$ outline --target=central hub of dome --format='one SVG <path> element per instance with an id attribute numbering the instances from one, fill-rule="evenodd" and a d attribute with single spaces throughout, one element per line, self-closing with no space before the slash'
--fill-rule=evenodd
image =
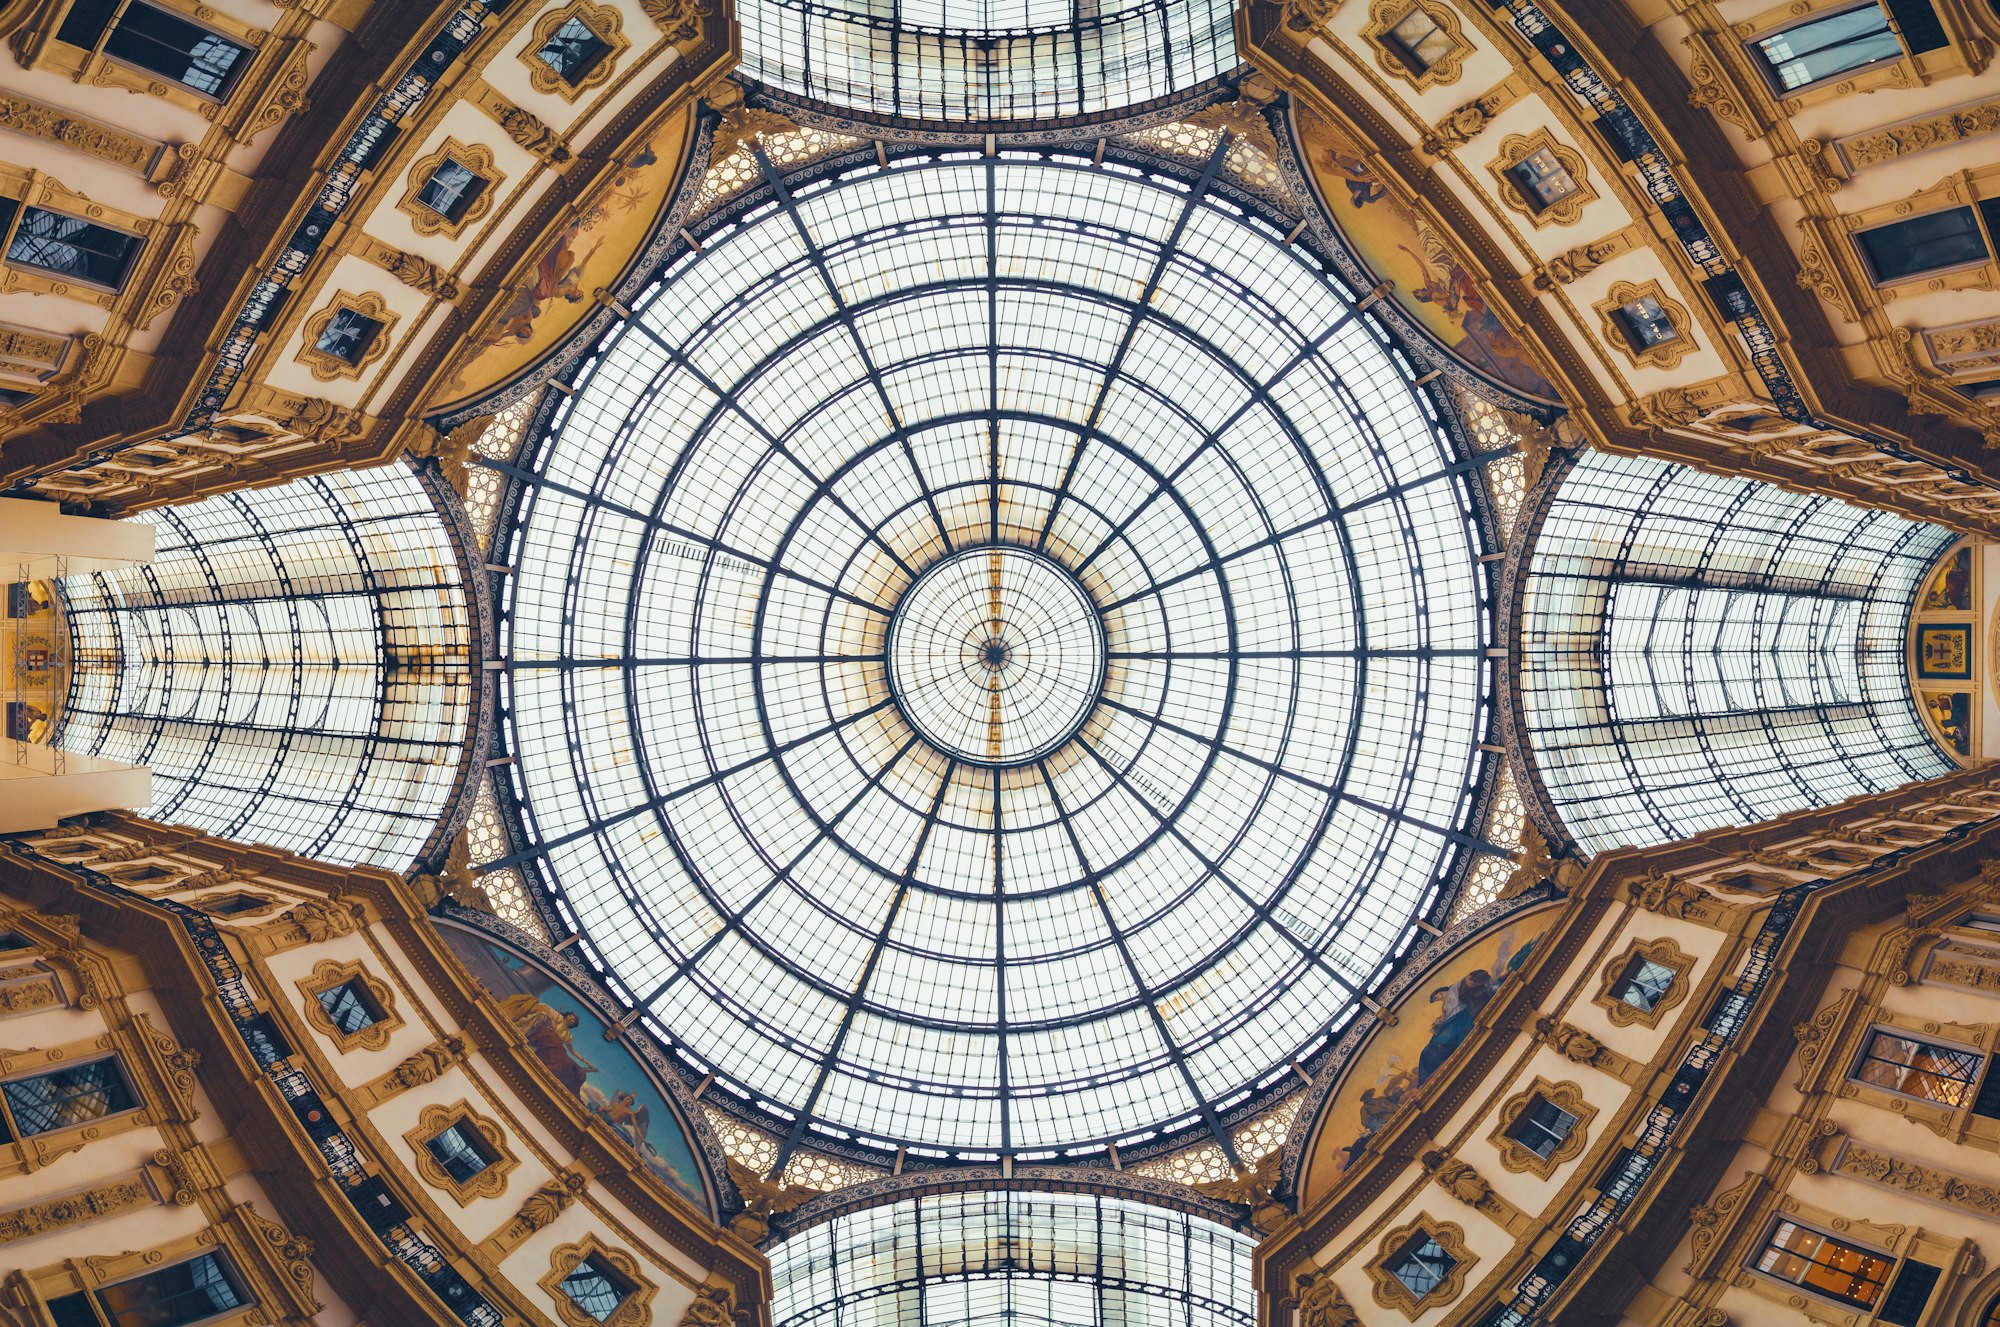
<path id="1" fill-rule="evenodd" d="M 1102 692 L 1106 660 L 1105 634 L 1094 604 L 1076 577 L 1048 558 L 1024 548 L 994 545 L 957 553 L 935 563 L 913 582 L 894 608 L 886 638 L 890 689 L 907 721 L 931 744 L 962 760 L 991 765 L 1017 765 L 1039 759 L 1069 740 L 1085 722 Z"/>

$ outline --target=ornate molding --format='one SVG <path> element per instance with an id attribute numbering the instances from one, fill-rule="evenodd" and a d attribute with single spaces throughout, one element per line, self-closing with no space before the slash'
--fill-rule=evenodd
<path id="1" fill-rule="evenodd" d="M 16 93 L 0 93 L 0 127 L 78 151 L 97 159 L 151 178 L 167 152 L 164 143 L 117 129 L 90 118 Z"/>
<path id="2" fill-rule="evenodd" d="M 537 1282 L 552 1298 L 557 1318 L 569 1327 L 642 1327 L 651 1320 L 651 1303 L 658 1292 L 658 1286 L 643 1276 L 637 1257 L 610 1246 L 588 1233 L 579 1242 L 558 1246 L 551 1255 L 550 1270 Z M 573 1301 L 562 1288 L 563 1281 L 586 1259 L 624 1281 L 627 1289 L 616 1308 L 603 1318 L 595 1317 Z"/>
<path id="3" fill-rule="evenodd" d="M 537 20 L 529 40 L 521 49 L 518 58 L 527 68 L 531 85 L 536 91 L 558 96 L 573 103 L 592 89 L 610 80 L 615 68 L 632 43 L 623 33 L 621 15 L 615 7 L 586 0 L 572 0 L 569 4 L 549 12 Z M 536 54 L 572 19 L 579 21 L 607 48 L 577 82 L 572 83 Z"/>
<path id="4" fill-rule="evenodd" d="M 1655 1028 L 1665 1013 L 1683 1001 L 1688 993 L 1686 974 L 1693 966 L 1696 957 L 1685 952 L 1669 937 L 1647 940 L 1634 940 L 1602 969 L 1599 989 L 1592 1001 L 1606 1011 L 1607 1018 L 1615 1026 L 1639 1025 Z M 1673 975 L 1666 989 L 1651 1009 L 1642 1008 L 1619 998 L 1617 992 L 1630 970 L 1639 959 L 1670 969 Z"/>
<path id="5" fill-rule="evenodd" d="M 2000 100 L 1990 100 L 1836 139 L 1832 145 L 1851 168 L 1865 168 L 2000 131 Z"/>
<path id="6" fill-rule="evenodd" d="M 521 1163 L 508 1145 L 505 1129 L 496 1121 L 474 1112 L 469 1102 L 463 1099 L 453 1103 L 426 1105 L 420 1113 L 417 1125 L 403 1135 L 411 1147 L 418 1173 L 428 1183 L 451 1194 L 462 1207 L 470 1204 L 476 1198 L 501 1196 L 507 1188 L 508 1177 Z M 446 1130 L 461 1123 L 478 1133 L 492 1156 L 487 1165 L 464 1181 L 456 1180 L 433 1155 L 428 1143 Z"/>
<path id="7" fill-rule="evenodd" d="M 1372 1284 L 1373 1296 L 1379 1307 L 1397 1309 L 1413 1322 L 1434 1308 L 1452 1303 L 1463 1291 L 1469 1272 L 1479 1260 L 1467 1247 L 1463 1228 L 1455 1223 L 1439 1221 L 1421 1212 L 1414 1220 L 1389 1231 L 1380 1240 L 1377 1251 L 1364 1269 Z M 1453 1263 L 1446 1275 L 1424 1295 L 1416 1295 L 1388 1266 L 1413 1239 L 1424 1235 L 1439 1246 Z"/>
<path id="8" fill-rule="evenodd" d="M 75 1193 L 0 1212 L 0 1243 L 29 1238 L 155 1202 L 155 1196 L 142 1178 L 134 1178 L 100 1185 Z"/>
<path id="9" fill-rule="evenodd" d="M 1419 90 L 1454 83 L 1462 76 L 1465 62 L 1474 48 L 1465 38 L 1458 14 L 1450 5 L 1429 0 L 1372 0 L 1369 16 L 1358 35 L 1371 49 L 1381 69 L 1395 79 L 1411 84 Z M 1450 49 L 1420 70 L 1404 59 L 1390 46 L 1389 30 L 1419 11 L 1428 17 L 1450 41 Z"/>
<path id="10" fill-rule="evenodd" d="M 1589 180 L 1585 159 L 1580 152 L 1558 141 L 1550 129 L 1542 127 L 1529 134 L 1509 134 L 1501 139 L 1496 157 L 1487 166 L 1496 183 L 1495 194 L 1503 206 L 1527 218 L 1532 226 L 1570 225 L 1580 220 L 1587 205 L 1599 197 Z M 1544 205 L 1538 205 L 1514 174 L 1514 168 L 1538 151 L 1549 151 L 1569 175 L 1575 186 L 1572 192 Z"/>
<path id="11" fill-rule="evenodd" d="M 1554 1082 L 1538 1075 L 1527 1088 L 1508 1099 L 1501 1107 L 1489 1139 L 1498 1151 L 1503 1168 L 1514 1173 L 1529 1173 L 1546 1179 L 1559 1167 L 1582 1153 L 1588 1143 L 1588 1129 L 1599 1110 L 1588 1101 L 1582 1085 L 1569 1081 Z M 1514 1128 L 1537 1097 L 1569 1114 L 1574 1122 L 1568 1133 L 1548 1156 L 1543 1157 L 1514 1137 Z"/>
<path id="12" fill-rule="evenodd" d="M 307 1023 L 331 1039 L 342 1052 L 354 1049 L 380 1050 L 386 1046 L 392 1032 L 403 1025 L 403 1020 L 396 1012 L 394 994 L 385 983 L 367 973 L 358 961 L 342 962 L 320 960 L 309 975 L 295 982 L 304 997 L 303 1010 Z M 351 982 L 360 983 L 380 1017 L 353 1032 L 345 1032 L 336 1025 L 320 1000 L 321 994 Z"/>

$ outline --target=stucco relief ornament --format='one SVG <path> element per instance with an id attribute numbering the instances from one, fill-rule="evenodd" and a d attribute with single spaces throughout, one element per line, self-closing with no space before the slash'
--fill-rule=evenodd
<path id="1" fill-rule="evenodd" d="M 1643 909 L 1660 915 L 1684 920 L 1699 916 L 1706 907 L 1720 902 L 1716 896 L 1706 889 L 1674 876 L 1665 875 L 1655 868 L 1644 878 L 1628 881 L 1627 890 L 1631 899 Z"/>
<path id="2" fill-rule="evenodd" d="M 1456 1199 L 1476 1209 L 1492 1195 L 1491 1185 L 1468 1163 L 1448 1156 L 1443 1152 L 1435 1150 L 1424 1154 L 1420 1160 L 1424 1168 L 1432 1173 L 1437 1182 Z"/>
<path id="3" fill-rule="evenodd" d="M 464 1050 L 464 1044 L 459 1038 L 449 1038 L 415 1052 L 396 1066 L 385 1079 L 386 1085 L 398 1089 L 407 1089 L 433 1082 L 455 1063 Z"/>
<path id="4" fill-rule="evenodd" d="M 1298 1302 L 1298 1327 L 1360 1327 L 1360 1320 L 1354 1309 L 1346 1300 L 1330 1277 L 1323 1274 L 1302 1281 Z"/>
<path id="5" fill-rule="evenodd" d="M 1251 1208 L 1251 1224 L 1262 1233 L 1269 1233 L 1284 1223 L 1291 1213 L 1284 1205 L 1275 1201 L 1273 1194 L 1281 1176 L 1282 1149 L 1274 1149 L 1253 1164 L 1222 1180 L 1199 1183 L 1192 1186 L 1207 1197 Z"/>
<path id="6" fill-rule="evenodd" d="M 1544 1016 L 1536 1023 L 1536 1035 L 1559 1053 L 1579 1064 L 1594 1065 L 1605 1050 L 1598 1040 L 1589 1034 L 1552 1016 Z"/>
<path id="7" fill-rule="evenodd" d="M 699 34 L 699 19 L 706 11 L 706 7 L 697 0 L 640 0 L 640 7 L 661 29 L 666 40 L 675 43 L 690 40 Z"/>
<path id="8" fill-rule="evenodd" d="M 528 1196 L 514 1218 L 509 1234 L 521 1240 L 548 1226 L 579 1197 L 587 1185 L 587 1178 L 582 1174 L 566 1171 L 550 1179 Z"/>
<path id="9" fill-rule="evenodd" d="M 1310 34 L 1326 25 L 1339 10 L 1343 0 L 1275 0 L 1282 5 L 1285 29 L 1298 34 Z"/>
<path id="10" fill-rule="evenodd" d="M 1433 156 L 1441 156 L 1455 148 L 1468 144 L 1484 130 L 1504 106 L 1504 94 L 1488 93 L 1450 112 L 1421 142 L 1422 151 Z"/>
<path id="11" fill-rule="evenodd" d="M 351 910 L 330 899 L 310 899 L 297 905 L 282 915 L 281 919 L 297 927 L 309 942 L 318 943 L 340 936 L 351 934 L 357 929 L 358 921 Z"/>
<path id="12" fill-rule="evenodd" d="M 726 1287 L 704 1286 L 697 1291 L 695 1298 L 683 1315 L 677 1327 L 733 1327 L 733 1298 Z"/>

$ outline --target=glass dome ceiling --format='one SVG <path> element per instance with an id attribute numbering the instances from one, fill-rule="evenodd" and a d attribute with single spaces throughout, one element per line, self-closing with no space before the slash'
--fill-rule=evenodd
<path id="1" fill-rule="evenodd" d="M 1488 616 L 1464 461 L 1402 355 L 1307 248 L 1199 184 L 1079 156 L 919 156 L 766 195 L 674 261 L 589 357 L 518 474 L 507 685 L 524 846 L 509 861 L 539 875 L 613 984 L 723 1102 L 799 1140 L 973 1160 L 1079 1154 L 1220 1127 L 1222 1118 L 1344 1025 L 1411 943 L 1413 917 L 1439 917 L 1469 853 L 1489 705 Z"/>

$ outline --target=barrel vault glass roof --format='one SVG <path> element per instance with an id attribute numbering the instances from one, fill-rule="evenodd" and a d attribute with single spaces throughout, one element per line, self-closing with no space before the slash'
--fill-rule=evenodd
<path id="1" fill-rule="evenodd" d="M 518 477 L 506 682 L 524 846 L 508 860 L 540 875 L 619 990 L 725 1101 L 790 1135 L 938 1157 L 1053 1156 L 1206 1128 L 1342 1025 L 1411 943 L 1413 916 L 1438 914 L 1467 857 L 1489 705 L 1488 616 L 1465 469 L 1408 364 L 1311 253 L 1198 184 L 1086 158 L 959 154 L 908 158 L 771 195 L 679 257 L 598 347 Z M 1106 655 L 1084 720 L 1012 746 L 1015 718 L 995 711 L 994 748 L 919 733 L 893 689 L 890 620 L 924 570 L 965 555 L 1068 579 L 1099 625 L 1064 637 Z"/>
<path id="2" fill-rule="evenodd" d="M 407 869 L 424 849 L 457 782 L 465 756 L 470 696 L 467 601 L 458 552 L 423 480 L 405 465 L 399 464 L 218 496 L 144 515 L 156 528 L 156 556 L 150 566 L 59 582 L 72 645 L 72 684 L 62 711 L 61 747 L 152 767 L 153 802 L 142 813 L 244 842 L 264 843 L 337 864 Z"/>
<path id="3" fill-rule="evenodd" d="M 1719 477 L 1658 460 L 1590 453 L 1565 477 L 1538 536 L 1524 603 L 1521 694 L 1538 770 L 1565 825 L 1587 851 L 1671 841 L 1718 827 L 1746 824 L 1943 774 L 1953 766 L 1922 725 L 1904 663 L 1907 622 L 1923 574 L 1956 536 L 1946 530 L 1827 498 L 1798 495 L 1749 479 Z"/>
<path id="4" fill-rule="evenodd" d="M 1233 70 L 1237 63 L 1230 0 L 1115 0 L 1106 6 L 1078 0 L 747 0 L 736 9 L 743 33 L 743 74 L 788 93 L 851 110 L 922 120 L 957 122 L 1004 122 L 1116 113 L 1186 92 Z"/>
<path id="5" fill-rule="evenodd" d="M 774 1323 L 779 1327 L 968 1327 L 999 1323 L 1027 1327 L 1140 1327 L 1250 1327 L 1256 1320 L 1252 1282 L 1253 1238 L 1200 1218 L 1109 1198 L 1015 1190 L 924 1197 L 863 1210 L 812 1227 L 777 1245 L 772 1253 Z"/>

